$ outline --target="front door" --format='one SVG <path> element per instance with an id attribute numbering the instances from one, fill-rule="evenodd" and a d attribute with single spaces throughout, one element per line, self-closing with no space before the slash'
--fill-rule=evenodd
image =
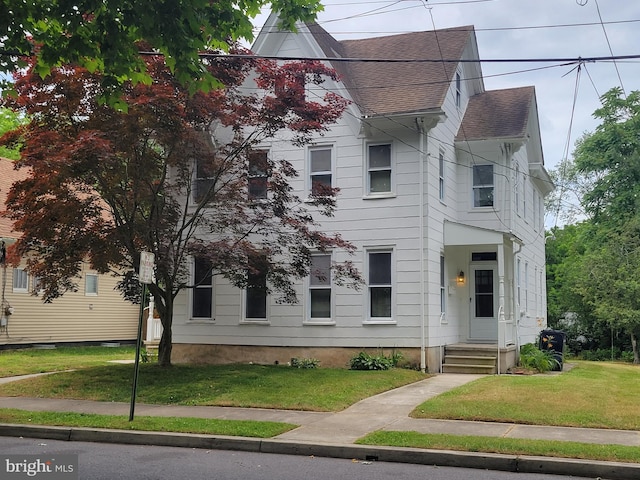
<path id="1" fill-rule="evenodd" d="M 481 341 L 496 342 L 498 329 L 497 326 L 498 305 L 496 291 L 496 275 L 497 265 L 492 263 L 490 264 L 472 266 L 472 272 L 470 290 L 471 288 L 471 309 L 469 339 L 473 341 Z"/>

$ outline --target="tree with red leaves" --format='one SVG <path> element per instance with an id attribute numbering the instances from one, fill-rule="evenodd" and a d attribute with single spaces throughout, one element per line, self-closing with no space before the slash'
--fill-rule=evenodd
<path id="1" fill-rule="evenodd" d="M 224 88 L 190 94 L 157 56 L 146 59 L 151 85 L 125 83 L 121 91 L 128 110 L 119 112 L 102 102 L 101 77 L 80 67 L 66 66 L 55 69 L 43 80 L 32 68 L 16 76 L 16 97 L 5 100 L 9 108 L 26 113 L 31 122 L 4 135 L 0 143 L 23 145 L 17 168 L 29 168 L 28 178 L 15 184 L 7 196 L 8 214 L 23 237 L 14 245 L 15 253 L 27 259 L 27 270 L 41 279 L 44 300 L 50 302 L 75 286 L 83 260 L 99 272 L 122 275 L 120 287 L 127 298 L 140 291 L 136 273 L 141 250 L 155 253 L 155 280 L 148 288 L 155 300 L 164 330 L 159 349 L 159 365 L 171 365 L 173 302 L 180 291 L 195 287 L 190 272 L 195 258 L 208 269 L 201 278 L 221 275 L 238 287 L 251 287 L 252 278 L 265 278 L 269 289 L 288 302 L 295 301 L 294 282 L 310 273 L 311 252 L 338 249 L 353 252 L 353 246 L 336 234 L 324 234 L 316 218 L 333 215 L 336 190 L 318 188 L 304 202 L 294 194 L 289 181 L 298 174 L 290 163 L 269 157 L 259 147 L 277 134 L 280 140 L 285 133 L 292 143 L 302 145 L 339 118 L 348 102 L 331 92 L 315 103 L 304 94 L 304 85 L 319 85 L 336 73 L 318 62 L 303 61 L 280 65 L 268 60 L 212 56 L 205 64 L 210 74 L 224 83 Z M 361 277 L 350 262 L 332 265 L 337 280 L 356 286 Z"/>

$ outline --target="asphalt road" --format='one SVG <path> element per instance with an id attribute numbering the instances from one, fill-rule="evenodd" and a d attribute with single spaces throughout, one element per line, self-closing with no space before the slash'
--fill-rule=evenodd
<path id="1" fill-rule="evenodd" d="M 147 446 L 139 446 L 7 437 L 0 437 L 0 456 L 4 455 L 77 454 L 79 468 L 77 478 L 83 480 L 114 480 L 118 479 L 155 480 L 203 480 L 351 480 L 363 478 L 370 480 L 418 480 L 559 480 L 564 479 L 581 480 L 585 477 L 566 477 L 551 475 L 511 473 L 470 469 L 394 463 L 354 461 L 338 459 L 229 451 Z M 0 478 L 4 478 L 4 469 L 0 464 Z"/>

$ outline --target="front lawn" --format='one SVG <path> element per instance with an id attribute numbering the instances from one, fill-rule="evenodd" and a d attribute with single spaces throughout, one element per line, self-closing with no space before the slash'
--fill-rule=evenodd
<path id="1" fill-rule="evenodd" d="M 385 371 L 355 371 L 343 369 L 297 369 L 286 366 L 238 365 L 199 366 L 177 365 L 170 368 L 162 368 L 153 364 L 141 364 L 137 397 L 138 403 L 159 404 L 207 405 L 325 411 L 339 411 L 364 398 L 426 378 L 424 374 L 417 371 L 404 369 L 393 369 Z M 26 396 L 48 398 L 66 398 L 121 402 L 130 401 L 133 366 L 113 364 L 17 381 L 0 386 L 0 396 Z"/>
<path id="2" fill-rule="evenodd" d="M 640 367 L 628 364 L 593 362 L 578 362 L 573 369 L 558 375 L 545 375 L 525 376 L 515 375 L 489 376 L 455 389 L 423 403 L 414 410 L 411 416 L 417 418 L 430 418 L 580 427 L 640 430 Z"/>
<path id="3" fill-rule="evenodd" d="M 61 371 L 100 365 L 105 365 L 108 361 L 121 360 L 135 360 L 135 346 L 106 347 L 92 346 L 86 347 L 60 347 L 53 349 L 37 349 L 33 348 L 0 350 L 0 378 L 5 377 L 48 372 Z"/>

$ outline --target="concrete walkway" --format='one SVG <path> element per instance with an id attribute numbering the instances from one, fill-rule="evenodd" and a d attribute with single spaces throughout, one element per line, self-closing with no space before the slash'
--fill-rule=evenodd
<path id="1" fill-rule="evenodd" d="M 377 459 L 385 447 L 366 447 L 353 445 L 355 441 L 370 432 L 379 430 L 412 431 L 423 433 L 437 433 L 531 439 L 569 441 L 586 443 L 640 446 L 640 432 L 547 426 L 519 425 L 515 424 L 425 419 L 414 419 L 407 416 L 416 406 L 428 399 L 481 377 L 481 375 L 439 374 L 424 380 L 365 399 L 340 412 L 328 413 L 248 408 L 136 404 L 135 416 L 162 416 L 274 421 L 296 424 L 300 426 L 271 440 L 243 439 L 242 449 L 253 442 L 260 451 L 320 455 L 357 458 L 368 455 L 364 451 L 374 451 Z M 0 397 L 0 408 L 13 408 L 26 410 L 128 415 L 130 404 L 124 403 L 13 397 Z M 145 439 L 145 432 L 122 432 L 119 436 L 110 435 L 108 441 L 95 429 L 74 429 L 84 431 L 81 436 L 59 432 L 75 430 L 64 427 L 51 427 L 53 438 L 77 439 L 84 438 L 121 443 L 164 443 L 170 436 L 182 446 L 194 446 L 194 439 L 211 436 L 149 433 Z M 573 475 L 580 475 L 578 465 L 589 465 L 588 476 L 597 471 L 602 478 L 640 478 L 640 465 L 553 459 L 545 460 L 551 467 L 535 470 L 539 472 L 556 473 L 568 472 Z M 454 456 L 453 465 L 491 468 L 490 454 L 468 454 L 448 452 Z M 0 435 L 16 435 L 33 436 L 46 434 L 47 429 L 38 427 L 32 435 L 27 432 L 28 427 L 0 425 Z M 522 456 L 494 456 L 502 461 L 511 460 L 498 469 L 513 469 L 523 471 Z M 239 448 L 239 440 L 228 437 L 224 442 L 218 436 L 214 446 L 202 448 Z M 392 449 L 396 456 L 401 450 L 415 461 L 416 449 Z M 435 463 L 444 464 L 446 457 L 440 452 Z M 2 383 L 26 377 L 0 378 Z M 397 461 L 406 461 L 389 455 Z M 423 450 L 422 459 L 428 454 Z M 485 460 L 479 463 L 478 456 Z M 435 461 L 429 457 L 427 463 Z"/>

